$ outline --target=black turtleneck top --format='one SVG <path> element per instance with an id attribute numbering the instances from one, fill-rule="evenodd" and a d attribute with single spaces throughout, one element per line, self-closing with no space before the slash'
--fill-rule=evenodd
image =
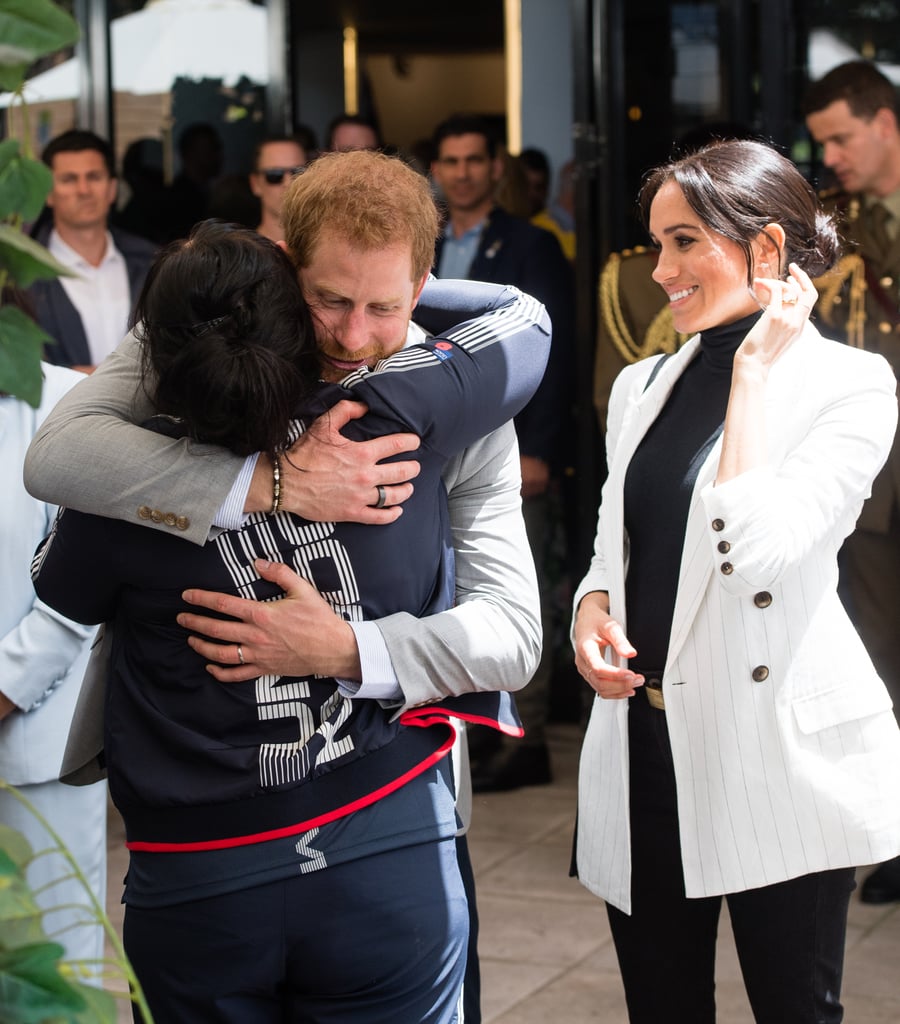
<path id="1" fill-rule="evenodd" d="M 734 353 L 762 313 L 755 313 L 733 323 L 702 332 L 699 353 L 678 379 L 666 404 L 636 450 L 627 470 L 624 491 L 624 516 L 630 551 L 626 588 L 627 636 L 638 652 L 630 667 L 640 670 L 661 672 L 666 662 L 684 538 L 691 497 L 699 470 L 722 431 L 730 391 Z"/>

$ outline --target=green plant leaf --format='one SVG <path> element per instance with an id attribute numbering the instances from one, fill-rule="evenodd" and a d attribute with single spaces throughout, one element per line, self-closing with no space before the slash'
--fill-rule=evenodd
<path id="1" fill-rule="evenodd" d="M 19 946 L 41 941 L 45 939 L 46 935 L 43 928 L 43 916 L 39 909 L 32 904 L 32 910 L 27 916 L 7 916 L 6 907 L 0 917 L 4 933 L 4 940 L 11 947 Z M 30 890 L 26 886 L 22 886 L 22 902 L 31 902 Z"/>
<path id="2" fill-rule="evenodd" d="M 34 281 L 74 275 L 51 255 L 47 249 L 20 231 L 7 224 L 0 224 L 0 267 L 8 270 L 14 282 L 23 288 L 29 287 Z"/>
<path id="3" fill-rule="evenodd" d="M 76 990 L 82 997 L 86 1004 L 85 1009 L 70 1019 L 79 1024 L 116 1024 L 117 1018 L 117 1004 L 116 997 L 111 993 L 101 988 L 80 983 L 72 983 Z"/>
<path id="4" fill-rule="evenodd" d="M 0 933 L 3 937 L 1 942 L 8 948 L 34 943 L 44 939 L 42 911 L 37 905 L 23 873 L 12 876 L 5 875 L 0 880 Z"/>
<path id="5" fill-rule="evenodd" d="M 44 345 L 52 340 L 40 327 L 16 306 L 0 306 L 0 390 L 22 399 L 35 408 L 39 405 L 42 386 L 42 375 L 40 363 Z"/>
<path id="6" fill-rule="evenodd" d="M 45 938 L 43 931 L 42 912 L 36 903 L 26 880 L 25 870 L 33 855 L 31 846 L 22 834 L 6 826 L 0 826 L 0 933 L 4 945 L 8 948 L 37 942 Z"/>
<path id="7" fill-rule="evenodd" d="M 25 221 L 31 221 L 37 217 L 52 186 L 52 174 L 49 168 L 42 162 L 20 156 L 16 156 L 0 168 L 0 220 L 19 213 Z"/>
<path id="8" fill-rule="evenodd" d="M 57 943 L 45 941 L 12 949 L 0 948 L 0 1021 L 21 1024 L 39 1024 L 52 1018 L 72 1019 L 72 1014 L 86 1009 L 86 1001 L 76 987 L 60 974 L 59 965 L 65 949 Z"/>
<path id="9" fill-rule="evenodd" d="M 18 140 L 10 138 L 0 141 L 0 172 L 13 160 L 20 154 L 20 144 Z"/>
<path id="10" fill-rule="evenodd" d="M 0 88 L 14 92 L 21 82 L 27 69 L 37 58 L 61 49 L 75 42 L 79 35 L 78 25 L 71 16 L 51 0 L 0 0 Z"/>
<path id="11" fill-rule="evenodd" d="M 29 64 L 14 64 L 0 63 L 0 92 L 15 92 L 23 80 Z M 0 1019 L 0 1024 L 2 1024 L 2 1019 Z"/>
<path id="12" fill-rule="evenodd" d="M 33 854 L 33 849 L 27 839 L 21 832 L 6 825 L 0 823 L 0 876 L 23 869 L 31 861 Z M 0 321 L 4 315 L 0 313 Z"/>

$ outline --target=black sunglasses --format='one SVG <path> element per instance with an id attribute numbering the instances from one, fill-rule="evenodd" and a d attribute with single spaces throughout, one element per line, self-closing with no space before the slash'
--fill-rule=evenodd
<path id="1" fill-rule="evenodd" d="M 258 173 L 262 174 L 266 182 L 270 185 L 276 185 L 283 182 L 285 175 L 293 177 L 301 173 L 306 168 L 302 166 L 297 166 L 293 167 L 282 167 L 262 168 Z"/>

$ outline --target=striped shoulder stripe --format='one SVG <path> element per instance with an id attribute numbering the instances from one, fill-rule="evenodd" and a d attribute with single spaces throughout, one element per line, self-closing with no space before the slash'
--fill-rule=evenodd
<path id="1" fill-rule="evenodd" d="M 462 349 L 473 352 L 506 339 L 538 325 L 543 317 L 543 306 L 538 300 L 519 292 L 520 300 L 512 305 L 490 311 L 477 319 L 447 333 L 446 338 Z M 435 357 L 428 347 L 414 346 L 391 355 L 390 361 L 380 361 L 371 371 L 364 366 L 343 380 L 342 386 L 351 388 L 362 381 L 369 373 L 406 372 L 432 363 Z"/>
<path id="2" fill-rule="evenodd" d="M 30 565 L 30 576 L 33 581 L 39 573 L 42 564 L 48 552 L 56 537 L 58 524 L 59 520 L 65 511 L 65 508 L 59 508 L 54 518 L 49 535 L 44 542 L 32 557 Z"/>

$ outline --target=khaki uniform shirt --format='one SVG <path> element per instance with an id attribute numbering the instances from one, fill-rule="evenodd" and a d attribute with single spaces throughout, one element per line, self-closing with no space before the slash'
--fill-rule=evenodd
<path id="1" fill-rule="evenodd" d="M 637 246 L 610 255 L 601 273 L 599 284 L 599 320 L 594 372 L 594 404 L 601 430 L 605 431 L 609 396 L 613 381 L 625 366 L 652 355 L 677 351 L 687 336 L 676 333 L 665 292 L 651 277 L 659 256 L 655 250 Z"/>
<path id="2" fill-rule="evenodd" d="M 896 375 L 900 370 L 900 229 L 900 192 L 886 198 L 885 204 L 894 214 L 895 229 L 887 247 L 883 249 L 873 236 L 866 210 L 866 200 L 861 196 L 833 190 L 820 196 L 824 208 L 838 218 L 840 232 L 845 244 L 845 253 L 835 270 L 815 281 L 820 297 L 812 316 L 822 334 L 883 355 L 890 363 Z M 892 517 L 900 506 L 900 446 L 896 438 L 888 462 L 873 484 L 872 497 L 865 503 L 857 528 L 888 534 Z"/>

